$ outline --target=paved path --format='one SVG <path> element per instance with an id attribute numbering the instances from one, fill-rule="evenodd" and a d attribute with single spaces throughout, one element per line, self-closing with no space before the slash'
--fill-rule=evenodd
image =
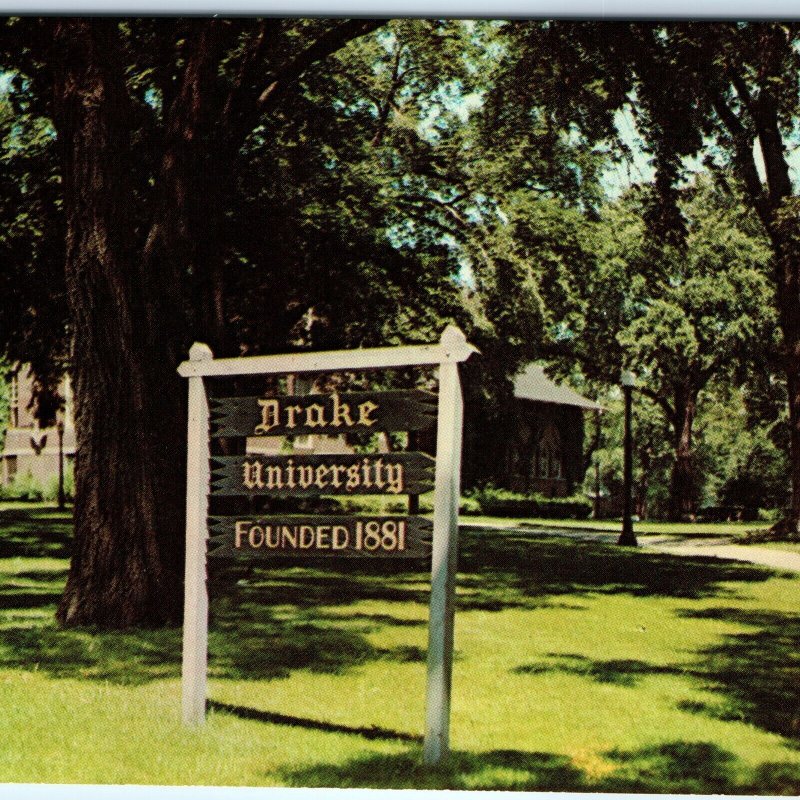
<path id="1" fill-rule="evenodd" d="M 800 572 L 800 553 L 773 549 L 750 545 L 740 545 L 728 543 L 724 538 L 674 541 L 673 537 L 646 537 L 639 540 L 644 547 L 666 553 L 677 555 L 713 557 L 747 562 L 784 570 Z"/>
<path id="2" fill-rule="evenodd" d="M 740 561 L 767 566 L 775 569 L 800 572 L 800 553 L 773 549 L 750 545 L 733 545 L 728 537 L 685 537 L 666 535 L 639 535 L 638 541 L 641 548 L 680 556 L 703 557 L 712 557 Z M 500 528 L 517 527 L 525 532 L 607 543 L 616 543 L 619 533 L 612 532 L 559 528 L 539 528 L 531 526 L 496 525 L 481 525 L 480 527 L 496 527 Z"/>

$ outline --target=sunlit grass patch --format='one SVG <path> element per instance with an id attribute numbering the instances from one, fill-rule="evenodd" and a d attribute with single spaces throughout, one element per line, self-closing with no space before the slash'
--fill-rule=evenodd
<path id="1" fill-rule="evenodd" d="M 666 555 L 512 531 L 468 529 L 461 532 L 452 704 L 451 759 L 435 768 L 421 764 L 426 672 L 428 577 L 425 563 L 220 563 L 210 571 L 209 712 L 202 730 L 186 730 L 180 723 L 181 630 L 109 632 L 57 628 L 52 618 L 67 566 L 64 559 L 28 555 L 55 534 L 38 526 L 12 534 L 18 551 L 0 561 L 0 781 L 92 782 L 595 791 L 798 793 L 800 789 L 798 702 L 800 579 L 746 564 Z"/>

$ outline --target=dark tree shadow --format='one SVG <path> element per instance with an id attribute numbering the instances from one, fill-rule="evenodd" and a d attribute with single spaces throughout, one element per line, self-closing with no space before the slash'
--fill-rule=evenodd
<path id="1" fill-rule="evenodd" d="M 719 705 L 696 705 L 691 710 L 726 719 L 742 719 L 769 731 L 791 738 L 800 746 L 800 615 L 791 613 L 750 611 L 734 608 L 716 608 L 704 610 L 684 610 L 683 615 L 688 618 L 718 619 L 753 627 L 752 631 L 725 635 L 719 644 L 701 651 L 695 673 L 720 693 L 724 701 Z"/>
<path id="2" fill-rule="evenodd" d="M 505 596 L 511 605 L 529 606 L 531 598 L 569 595 L 573 598 L 588 594 L 617 593 L 644 596 L 683 597 L 693 599 L 728 595 L 731 591 L 722 584 L 728 581 L 762 582 L 773 574 L 767 569 L 749 564 L 702 557 L 679 557 L 653 552 L 620 548 L 613 545 L 547 536 L 522 530 L 502 531 L 472 528 L 460 530 L 459 565 L 459 587 L 476 592 L 476 598 L 467 596 L 458 607 L 470 608 L 476 599 L 502 602 Z"/>
<path id="3" fill-rule="evenodd" d="M 800 789 L 800 766 L 786 763 L 764 764 L 752 770 L 733 754 L 714 743 L 693 743 L 679 741 L 633 751 L 613 751 L 605 754 L 613 770 L 602 777 L 590 777 L 566 756 L 548 753 L 501 750 L 481 753 L 453 752 L 444 764 L 431 767 L 422 765 L 418 747 L 395 755 L 372 755 L 354 759 L 344 764 L 326 764 L 285 771 L 282 776 L 290 785 L 314 787 L 333 786 L 346 788 L 485 789 L 524 791 L 546 791 L 685 794 L 702 793 L 795 795 Z"/>
<path id="4" fill-rule="evenodd" d="M 343 764 L 325 764 L 283 771 L 281 777 L 292 786 L 358 788 L 462 789 L 497 789 L 521 791 L 543 790 L 564 791 L 591 791 L 582 772 L 565 756 L 543 753 L 529 753 L 513 750 L 499 750 L 483 753 L 452 752 L 444 763 L 433 767 L 422 764 L 421 748 L 417 747 L 398 754 L 378 754 L 360 757 Z"/>
<path id="5" fill-rule="evenodd" d="M 371 644 L 368 635 L 392 626 L 425 626 L 426 618 L 406 620 L 398 609 L 405 603 L 426 609 L 429 601 L 429 563 L 386 559 L 336 561 L 295 559 L 282 561 L 229 562 L 212 560 L 209 566 L 210 619 L 209 672 L 219 678 L 260 679 L 282 678 L 298 669 L 337 674 L 370 661 L 424 662 L 426 653 L 419 647 L 378 648 Z M 469 529 L 461 530 L 457 609 L 461 611 L 558 606 L 580 607 L 575 598 L 600 593 L 618 593 L 695 598 L 732 595 L 726 581 L 764 581 L 771 573 L 765 569 L 710 559 L 678 558 L 547 536 L 524 530 Z M 62 629 L 40 621 L 54 609 L 64 582 L 65 569 L 31 571 L 0 579 L 0 666 L 41 669 L 58 676 L 77 676 L 124 683 L 136 683 L 180 675 L 181 630 L 106 632 L 90 629 Z M 15 555 L 52 555 L 66 548 L 70 530 L 69 516 L 50 510 L 0 511 L 0 544 Z M 642 662 L 585 665 L 574 660 L 559 667 L 584 671 L 599 680 L 634 681 L 648 669 Z M 383 607 L 373 614 L 351 607 L 366 600 L 379 601 Z M 36 626 L 31 625 L 30 612 L 37 612 Z"/>
<path id="6" fill-rule="evenodd" d="M 374 726 L 367 727 L 351 726 L 255 709 L 247 707 L 210 700 L 207 705 L 208 711 L 226 713 L 247 720 L 253 720 L 270 724 L 287 726 L 332 733 L 339 733 L 358 736 L 368 740 L 376 740 L 422 742 L 421 736 Z"/>
<path id="7" fill-rule="evenodd" d="M 678 675 L 687 673 L 687 669 L 669 665 L 657 665 L 635 659 L 592 660 L 584 655 L 548 653 L 546 661 L 518 666 L 511 671 L 517 674 L 542 674 L 561 672 L 588 677 L 600 683 L 632 687 L 636 686 L 642 678 L 650 675 L 669 674 Z"/>
<path id="8" fill-rule="evenodd" d="M 70 552 L 72 533 L 72 520 L 70 512 L 32 507 L 31 509 L 12 509 L 0 511 L 0 558 L 23 557 L 36 558 L 46 556 L 56 558 L 67 558 Z"/>

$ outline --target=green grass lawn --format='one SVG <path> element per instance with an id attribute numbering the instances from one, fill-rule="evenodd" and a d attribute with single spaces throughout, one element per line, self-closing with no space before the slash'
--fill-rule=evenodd
<path id="1" fill-rule="evenodd" d="M 737 543 L 749 546 L 777 550 L 795 553 L 800 553 L 800 542 L 770 541 L 742 541 Z"/>
<path id="2" fill-rule="evenodd" d="M 52 616 L 66 573 L 70 519 L 52 510 L 0 508 L 0 782 L 144 783 L 708 793 L 800 794 L 800 575 L 780 574 L 745 564 L 667 555 L 495 529 L 465 529 L 461 536 L 451 734 L 453 754 L 446 766 L 422 767 L 428 577 L 423 564 L 360 562 L 341 565 L 216 563 L 211 565 L 210 708 L 206 726 L 188 731 L 180 726 L 180 630 L 109 633 L 57 629 Z"/>
<path id="3" fill-rule="evenodd" d="M 633 523 L 636 536 L 658 535 L 665 534 L 680 536 L 741 536 L 750 531 L 763 531 L 770 527 L 771 523 L 765 522 L 683 523 L 676 523 L 646 520 Z M 617 533 L 621 532 L 621 520 L 582 520 L 531 518 L 508 518 L 477 516 L 462 516 L 461 521 L 468 525 L 483 525 L 500 526 L 519 525 L 555 529 L 575 529 Z"/>

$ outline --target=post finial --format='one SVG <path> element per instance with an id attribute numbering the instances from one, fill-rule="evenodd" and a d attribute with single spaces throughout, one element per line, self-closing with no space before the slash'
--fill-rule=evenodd
<path id="1" fill-rule="evenodd" d="M 213 360 L 213 354 L 209 346 L 205 343 L 195 342 L 191 347 L 189 351 L 189 361 L 204 361 Z"/>
<path id="2" fill-rule="evenodd" d="M 452 324 L 448 324 L 444 330 L 440 338 L 440 343 L 445 346 L 454 347 L 462 346 L 467 342 L 466 337 L 462 331 L 456 326 Z"/>

